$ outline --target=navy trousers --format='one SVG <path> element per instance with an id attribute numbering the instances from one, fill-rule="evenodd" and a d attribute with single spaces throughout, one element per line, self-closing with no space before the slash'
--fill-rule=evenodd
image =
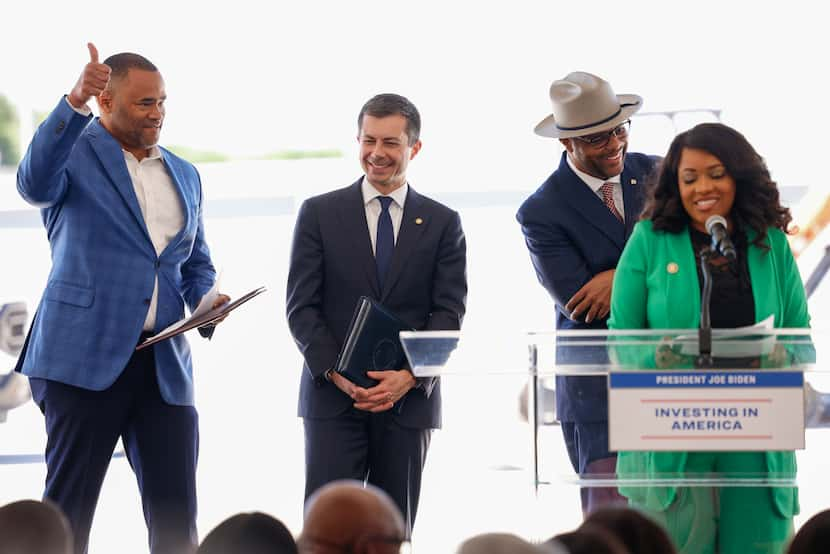
<path id="1" fill-rule="evenodd" d="M 305 495 L 306 499 L 317 489 L 329 482 L 341 479 L 351 479 L 367 482 L 385 491 L 395 501 L 404 517 L 407 527 L 407 536 L 410 537 L 418 506 L 422 473 L 431 436 L 431 429 L 408 428 L 397 425 L 389 411 L 375 414 L 351 408 L 345 413 L 335 418 L 320 419 L 304 418 L 306 477 Z"/>
<path id="2" fill-rule="evenodd" d="M 567 450 L 572 464 L 577 474 L 584 478 L 603 479 L 614 479 L 616 475 L 616 467 L 617 453 L 608 451 L 608 422 L 581 422 L 563 421 L 560 422 Z M 583 513 L 586 517 L 591 513 L 602 507 L 611 506 L 628 505 L 627 499 L 621 495 L 616 487 L 612 486 L 606 487 L 592 486 L 581 488 L 581 500 Z"/>
<path id="3" fill-rule="evenodd" d="M 102 484 L 117 441 L 121 437 L 130 464 L 136 476 L 141 494 L 145 519 L 148 528 L 150 549 L 153 554 L 177 554 L 194 552 L 197 546 L 195 473 L 198 453 L 198 417 L 194 407 L 168 405 L 161 397 L 156 377 L 153 348 L 149 347 L 133 354 L 123 372 L 112 386 L 102 391 L 87 390 L 50 380 L 35 378 L 30 379 L 33 398 L 44 414 L 48 439 L 46 449 L 47 476 L 44 497 L 56 502 L 69 519 L 74 534 L 75 554 L 86 553 L 93 516 Z"/>

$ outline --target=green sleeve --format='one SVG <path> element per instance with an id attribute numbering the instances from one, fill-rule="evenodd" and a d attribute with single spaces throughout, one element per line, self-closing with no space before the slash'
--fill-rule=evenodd
<path id="1" fill-rule="evenodd" d="M 780 277 L 779 281 L 782 285 L 781 296 L 783 313 L 781 326 L 788 328 L 806 328 L 810 326 L 810 317 L 808 311 L 806 295 L 800 273 L 784 233 L 776 229 L 769 232 L 773 242 L 773 249 L 777 259 L 777 263 Z"/>
<path id="2" fill-rule="evenodd" d="M 640 222 L 636 226 L 623 251 L 615 272 L 612 289 L 610 317 L 608 323 L 609 329 L 639 329 L 647 327 L 647 288 L 646 277 L 647 273 L 649 244 L 654 235 L 650 228 L 650 222 Z"/>
<path id="3" fill-rule="evenodd" d="M 616 269 L 612 289 L 610 318 L 607 325 L 611 330 L 634 329 L 644 329 L 648 327 L 647 308 L 647 300 L 648 294 L 646 278 L 648 271 L 649 252 L 654 236 L 650 228 L 650 222 L 640 222 L 636 226 L 623 252 Z M 655 366 L 655 350 L 653 346 L 644 346 L 640 343 L 636 344 L 626 344 L 632 337 L 625 337 L 618 340 L 610 340 L 609 349 L 609 358 L 620 369 L 641 369 Z"/>
<path id="4" fill-rule="evenodd" d="M 799 270 L 784 233 L 776 228 L 769 231 L 769 238 L 775 258 L 775 264 L 781 289 L 780 293 L 782 315 L 780 324 L 775 325 L 786 328 L 808 328 L 810 324 L 810 319 L 805 291 Z M 784 361 L 776 360 L 776 364 L 764 363 L 765 367 L 778 367 L 805 364 L 812 364 L 816 362 L 816 353 L 814 344 L 809 340 L 803 344 L 799 342 L 804 337 L 792 337 L 793 341 L 785 347 L 788 355 Z"/>

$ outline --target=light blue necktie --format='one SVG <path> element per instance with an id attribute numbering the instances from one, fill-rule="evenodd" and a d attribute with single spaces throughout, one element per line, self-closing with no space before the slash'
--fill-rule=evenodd
<path id="1" fill-rule="evenodd" d="M 394 232 L 389 207 L 393 199 L 387 196 L 378 196 L 377 198 L 381 205 L 381 211 L 378 217 L 377 231 L 375 249 L 375 255 L 379 285 L 382 291 L 389 267 L 391 263 L 394 246 Z"/>

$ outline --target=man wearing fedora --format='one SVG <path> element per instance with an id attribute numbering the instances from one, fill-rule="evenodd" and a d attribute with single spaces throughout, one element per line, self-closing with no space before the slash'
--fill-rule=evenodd
<path id="1" fill-rule="evenodd" d="M 553 112 L 535 127 L 535 133 L 544 137 L 557 138 L 564 147 L 559 166 L 521 206 L 517 214 L 537 277 L 555 301 L 557 329 L 606 329 L 614 271 L 624 247 L 642 208 L 645 178 L 654 169 L 655 159 L 640 153 L 626 153 L 631 116 L 642 107 L 642 98 L 632 94 L 617 95 L 606 80 L 586 72 L 574 72 L 552 84 L 550 90 Z M 607 386 L 605 377 L 556 377 L 556 411 L 574 471 L 583 476 L 615 473 L 616 455 L 608 450 Z M 585 515 L 608 503 L 625 502 L 614 487 L 582 488 L 582 507 Z M 604 351 L 587 354 L 595 364 L 604 361 Z M 560 364 L 569 353 L 559 348 L 556 358 Z M 585 358 L 566 360 L 570 363 L 585 363 Z"/>

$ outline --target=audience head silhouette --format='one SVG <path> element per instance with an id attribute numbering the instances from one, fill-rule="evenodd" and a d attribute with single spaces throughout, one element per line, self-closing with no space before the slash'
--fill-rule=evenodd
<path id="1" fill-rule="evenodd" d="M 515 535 L 507 533 L 484 533 L 465 540 L 459 547 L 456 554 L 502 554 L 506 553 L 515 554 L 569 554 L 562 546 L 551 541 L 543 545 L 535 545 Z"/>
<path id="2" fill-rule="evenodd" d="M 73 550 L 72 531 L 66 518 L 57 506 L 49 501 L 22 500 L 0 507 L 0 554 L 72 554 Z"/>
<path id="3" fill-rule="evenodd" d="M 348 552 L 352 554 L 397 554 L 406 539 L 404 520 L 399 510 L 388 494 L 376 487 L 352 480 L 338 480 L 323 486 L 310 496 L 306 502 L 303 529 L 298 542 L 299 552 L 306 554 L 321 552 Z"/>
<path id="4" fill-rule="evenodd" d="M 573 531 L 557 535 L 544 544 L 559 544 L 565 547 L 569 554 L 640 554 L 628 550 L 624 544 L 610 532 L 597 524 L 583 523 L 579 528 Z"/>
<path id="5" fill-rule="evenodd" d="M 205 538 L 197 550 L 197 554 L 296 554 L 298 550 L 294 539 L 291 533 L 281 521 L 267 514 L 259 512 L 237 514 L 228 518 L 215 527 Z"/>
<path id="6" fill-rule="evenodd" d="M 591 513 L 585 520 L 585 524 L 602 527 L 614 535 L 623 543 L 630 552 L 640 554 L 676 554 L 676 549 L 665 530 L 657 523 L 638 511 L 629 507 L 619 506 L 601 508 Z"/>
<path id="7" fill-rule="evenodd" d="M 818 513 L 813 516 L 803 524 L 793 538 L 787 550 L 787 554 L 817 554 L 826 552 L 830 543 L 830 509 Z"/>

